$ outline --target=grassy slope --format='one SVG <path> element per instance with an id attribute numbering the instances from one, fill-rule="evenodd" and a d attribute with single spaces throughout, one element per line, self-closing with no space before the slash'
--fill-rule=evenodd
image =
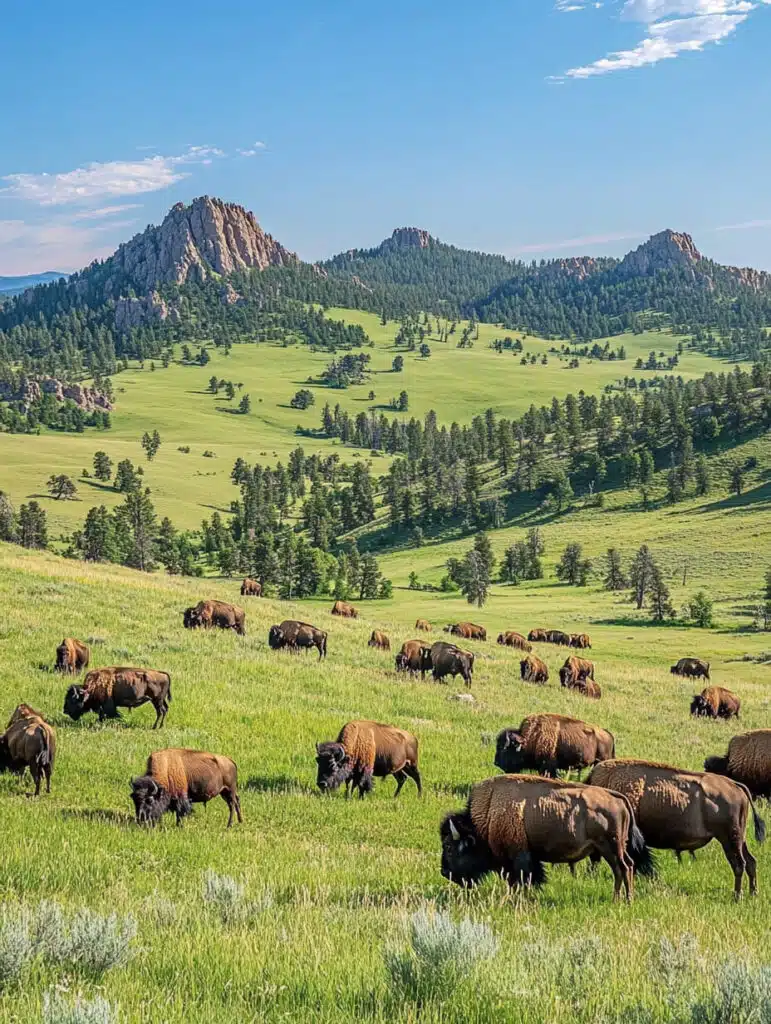
<path id="1" fill-rule="evenodd" d="M 376 343 L 371 353 L 373 373 L 367 384 L 340 391 L 314 387 L 317 405 L 303 412 L 289 408 L 291 396 L 331 360 L 330 354 L 312 354 L 303 346 L 285 348 L 268 344 L 235 346 L 229 358 L 213 350 L 210 364 L 202 368 L 176 365 L 151 371 L 148 361 L 143 371 L 135 367 L 115 377 L 117 403 L 112 429 L 104 434 L 90 430 L 81 435 L 46 432 L 38 436 L 0 434 L 0 488 L 9 492 L 17 505 L 35 496 L 49 513 L 52 536 L 81 524 L 89 507 L 102 503 L 113 506 L 119 499 L 111 487 L 82 479 L 77 502 L 57 502 L 46 495 L 45 482 L 55 471 L 78 478 L 83 468 L 91 470 L 94 451 L 104 449 L 116 463 L 126 457 L 137 463 L 145 461 L 139 442 L 144 431 L 158 429 L 164 442 L 158 457 L 144 469 L 158 510 L 180 527 L 193 528 L 215 508 L 227 509 L 235 494 L 228 476 L 239 455 L 251 463 L 286 461 L 290 450 L 301 443 L 307 453 L 340 451 L 346 461 L 367 453 L 344 452 L 332 442 L 297 437 L 296 425 L 317 429 L 324 402 L 339 403 L 353 414 L 384 406 L 404 387 L 411 397 L 408 417 L 436 409 L 441 422 L 466 422 L 489 406 L 506 415 L 521 414 L 532 403 L 540 404 L 572 391 L 597 391 L 625 374 L 634 374 L 635 359 L 653 349 L 673 353 L 677 342 L 667 333 L 612 339 L 614 348 L 623 342 L 629 355 L 625 362 L 585 362 L 572 371 L 552 355 L 547 366 L 522 366 L 513 354 L 498 355 L 488 348 L 491 340 L 505 333 L 492 325 L 480 325 L 480 337 L 472 351 L 455 348 L 462 326 L 446 345 L 428 338 L 433 353 L 428 360 L 406 352 L 404 373 L 390 373 L 397 323 L 382 325 L 375 315 L 345 310 L 332 310 L 329 315 L 362 325 Z M 243 392 L 251 394 L 252 410 L 249 416 L 231 415 L 228 400 L 205 393 L 210 375 L 244 383 Z M 721 367 L 715 360 L 697 353 L 685 353 L 679 371 L 690 378 Z M 547 353 L 551 343 L 528 338 L 524 348 L 533 353 Z M 383 471 L 386 459 L 375 459 L 374 470 Z M 202 457 L 206 448 L 215 452 L 216 460 Z M 183 444 L 192 447 L 189 455 L 176 450 Z M 369 390 L 375 390 L 376 402 L 368 402 Z"/>
<path id="2" fill-rule="evenodd" d="M 248 602 L 247 637 L 183 632 L 180 610 L 203 595 L 239 600 L 235 581 L 190 581 L 85 565 L 0 544 L 0 599 L 5 612 L 0 633 L 0 717 L 23 699 L 39 707 L 58 728 L 59 750 L 52 795 L 29 803 L 18 780 L 0 776 L 3 851 L 0 898 L 34 901 L 42 897 L 138 915 L 142 954 L 104 980 L 105 995 L 121 1003 L 127 1023 L 161 1019 L 169 1024 L 263 1020 L 571 1020 L 570 1003 L 521 990 L 516 972 L 524 942 L 591 936 L 605 945 L 609 965 L 582 1008 L 588 1021 L 637 998 L 650 1001 L 664 1022 L 668 1014 L 646 965 L 646 951 L 661 936 L 693 932 L 707 954 L 719 960 L 735 949 L 766 958 L 771 856 L 758 849 L 761 896 L 737 906 L 730 901 L 730 872 L 719 849 L 710 846 L 693 865 L 662 854 L 662 880 L 640 884 L 634 906 L 613 906 L 609 871 L 554 869 L 543 893 L 510 904 L 499 880 L 469 895 L 440 879 L 437 828 L 441 813 L 461 802 L 465 785 L 492 774 L 493 749 L 482 740 L 531 711 L 553 710 L 597 721 L 615 732 L 619 754 L 645 756 L 698 767 L 706 754 L 723 751 L 732 732 L 769 725 L 768 667 L 734 659 L 763 650 L 764 637 L 603 622 L 629 609 L 603 593 L 538 584 L 497 591 L 489 607 L 472 615 L 492 629 L 552 624 L 591 632 L 604 698 L 596 705 L 550 685 L 543 690 L 518 683 L 516 653 L 479 644 L 473 707 L 449 700 L 458 687 L 399 680 L 391 670 L 391 657 L 365 647 L 372 626 L 385 626 L 396 643 L 409 636 L 418 611 L 440 624 L 469 614 L 461 598 L 398 591 L 392 603 L 368 604 L 359 623 L 340 622 L 328 616 L 329 602 L 296 606 L 268 600 Z M 429 900 L 456 913 L 468 909 L 491 923 L 503 946 L 492 968 L 439 1012 L 416 1013 L 388 1001 L 381 951 L 403 934 L 405 916 Z M 152 833 L 131 824 L 128 779 L 139 772 L 149 751 L 168 744 L 201 747 L 232 755 L 239 764 L 245 824 L 225 834 L 226 809 L 219 801 L 177 830 L 170 821 Z M 133 711 L 122 724 L 70 723 L 61 713 L 65 682 L 42 669 L 65 633 L 93 639 L 94 664 L 139 663 L 170 670 L 175 698 L 163 734 L 150 733 L 151 709 Z M 315 794 L 313 745 L 352 717 L 370 717 L 404 726 L 419 735 L 426 795 L 419 801 L 410 782 L 397 803 L 389 780 L 363 803 Z M 676 656 L 694 651 L 712 660 L 714 679 L 738 691 L 744 702 L 741 726 L 690 721 L 687 711 L 693 684 L 670 677 L 668 666 Z M 208 868 L 245 880 L 251 897 L 269 889 L 274 905 L 248 926 L 223 927 L 200 902 L 202 873 Z M 264 644 L 268 624 L 296 612 L 330 630 L 328 661 L 272 654 Z M 0 994 L 0 1021 L 32 1020 L 42 990 L 57 978 L 44 971 L 27 979 L 24 993 Z M 541 649 L 554 673 L 565 654 L 547 647 Z M 735 523 L 727 509 L 721 518 L 726 530 Z"/>

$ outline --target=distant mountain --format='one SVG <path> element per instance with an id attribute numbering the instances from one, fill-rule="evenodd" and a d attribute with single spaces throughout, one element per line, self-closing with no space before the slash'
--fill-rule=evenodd
<path id="1" fill-rule="evenodd" d="M 0 294 L 18 294 L 26 289 L 37 285 L 51 282 L 68 276 L 64 273 L 48 271 L 39 274 L 16 276 L 0 276 Z"/>

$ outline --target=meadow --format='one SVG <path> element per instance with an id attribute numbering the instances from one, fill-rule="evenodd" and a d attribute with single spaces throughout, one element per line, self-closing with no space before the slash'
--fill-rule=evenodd
<path id="1" fill-rule="evenodd" d="M 613 730 L 619 755 L 648 757 L 698 769 L 706 755 L 723 752 L 732 733 L 768 725 L 770 705 L 765 635 L 741 631 L 718 610 L 719 629 L 652 626 L 619 595 L 558 585 L 552 577 L 558 537 L 547 532 L 546 579 L 516 588 L 496 586 L 486 608 L 472 611 L 459 595 L 396 590 L 392 601 L 366 603 L 357 622 L 330 617 L 331 601 L 289 602 L 239 598 L 237 580 L 190 580 L 80 563 L 0 544 L 0 715 L 4 721 L 22 699 L 41 710 L 59 731 L 52 794 L 31 801 L 28 781 L 0 775 L 0 900 L 8 907 L 34 908 L 41 900 L 135 917 L 138 929 L 133 958 L 97 979 L 58 969 L 42 957 L 0 993 L 0 1021 L 19 1024 L 39 1020 L 44 991 L 57 987 L 101 995 L 119 1007 L 123 1024 L 270 1021 L 390 1021 L 661 1022 L 675 1020 L 678 998 L 710 990 L 709 968 L 735 956 L 747 965 L 767 963 L 771 865 L 770 846 L 758 847 L 760 895 L 735 905 L 731 897 L 731 871 L 715 844 L 682 863 L 662 852 L 658 881 L 638 881 L 634 904 L 613 904 L 610 870 L 553 868 L 543 891 L 512 896 L 498 878 L 469 893 L 448 884 L 439 873 L 438 823 L 446 810 L 462 806 L 470 783 L 493 775 L 494 736 L 529 713 L 549 710 L 587 719 Z M 590 633 L 603 697 L 597 704 L 561 689 L 553 680 L 566 652 L 539 645 L 553 676 L 545 689 L 520 683 L 517 652 L 478 643 L 472 703 L 455 699 L 462 685 L 405 680 L 394 673 L 392 656 L 365 646 L 372 627 L 385 628 L 395 649 L 411 636 L 416 615 L 428 617 L 436 630 L 462 617 L 481 621 L 494 638 L 500 628 L 558 627 Z M 219 799 L 177 829 L 171 816 L 152 832 L 133 824 L 128 780 L 142 771 L 148 752 L 166 745 L 202 748 L 234 757 L 238 765 L 245 823 L 226 832 L 226 807 Z M 314 745 L 355 717 L 399 724 L 419 736 L 424 797 L 408 782 L 396 802 L 388 779 L 364 802 L 315 790 Z M 67 681 L 48 671 L 64 634 L 90 641 L 93 665 L 136 664 L 169 670 L 174 697 L 164 732 L 150 732 L 153 712 L 147 706 L 101 726 L 91 715 L 74 724 L 61 713 Z M 421 911 L 484 923 L 498 942 L 498 952 L 455 986 L 448 981 L 422 1000 L 391 979 L 388 956 L 405 948 L 412 915 Z M 669 675 L 670 663 L 692 652 L 711 661 L 713 681 L 731 687 L 743 700 L 741 723 L 691 721 L 688 703 L 700 686 Z M 738 560 L 725 590 L 733 602 L 750 601 L 762 576 L 758 553 L 769 551 L 766 527 L 756 537 L 741 507 L 719 509 L 726 549 Z M 183 631 L 182 609 L 209 595 L 246 604 L 247 636 Z M 270 652 L 265 641 L 270 624 L 294 615 L 329 630 L 328 660 Z M 695 508 L 677 517 L 691 539 L 699 585 L 721 588 L 721 554 Z M 632 512 L 608 519 L 579 510 L 574 515 L 591 548 L 643 533 Z M 428 577 L 447 553 L 430 547 L 384 558 L 386 572 L 400 581 L 411 564 Z M 228 913 L 204 897 L 208 871 L 244 886 L 242 913 Z M 649 533 L 665 529 L 663 516 Z"/>
<path id="2" fill-rule="evenodd" d="M 133 364 L 114 378 L 116 405 L 110 430 L 68 434 L 43 429 L 39 436 L 0 434 L 0 485 L 17 505 L 34 498 L 47 510 L 51 537 L 80 526 L 90 506 L 104 504 L 111 508 L 121 500 L 110 484 L 81 477 L 83 468 L 91 473 L 94 451 L 105 450 L 115 465 L 124 458 L 142 465 L 159 515 L 169 516 L 177 527 L 194 529 L 216 509 L 227 511 L 236 494 L 229 475 L 237 458 L 274 465 L 279 460 L 286 464 L 290 451 L 301 444 L 307 455 L 338 452 L 344 461 L 370 457 L 369 453 L 348 451 L 333 440 L 299 436 L 296 429 L 318 430 L 324 403 L 338 404 L 355 415 L 362 411 L 408 418 L 436 410 L 440 421 L 466 423 L 489 407 L 506 416 L 519 415 L 528 408 L 580 390 L 596 393 L 625 375 L 652 376 L 652 371 L 635 371 L 635 361 L 652 351 L 674 354 L 678 340 L 666 332 L 610 339 L 612 348 L 624 344 L 628 358 L 621 362 L 582 359 L 574 370 L 550 350 L 559 344 L 529 337 L 522 342 L 526 353 L 547 357 L 548 363 L 520 366 L 520 355 L 496 353 L 489 345 L 495 338 L 520 335 L 483 323 L 473 349 L 457 349 L 464 323 L 445 344 L 429 337 L 430 358 L 396 348 L 393 342 L 400 325 L 363 312 L 332 308 L 327 315 L 361 325 L 373 341 L 368 382 L 342 390 L 306 383 L 319 375 L 334 356 L 299 345 L 286 347 L 272 343 L 234 345 L 229 356 L 210 346 L 211 362 L 203 367 L 171 363 L 169 367 Z M 697 352 L 685 351 L 677 372 L 688 378 L 723 369 L 721 362 Z M 65 473 L 75 480 L 79 490 L 75 501 L 55 501 L 45 490 L 49 475 Z M 206 391 L 211 375 L 243 385 L 233 401 Z M 146 462 L 140 443 L 143 433 L 159 431 L 163 445 L 152 463 Z M 314 392 L 316 404 L 303 412 L 289 407 L 292 396 L 303 386 Z M 392 412 L 390 403 L 404 388 L 410 395 L 407 413 Z M 240 396 L 249 393 L 252 411 L 246 415 L 236 413 Z M 400 351 L 405 361 L 403 373 L 393 373 L 390 364 Z M 385 457 L 373 457 L 373 472 L 384 473 L 389 463 Z"/>

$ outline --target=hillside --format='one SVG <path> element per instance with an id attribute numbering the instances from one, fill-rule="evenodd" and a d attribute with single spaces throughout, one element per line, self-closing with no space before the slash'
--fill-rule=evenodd
<path id="1" fill-rule="evenodd" d="M 0 276 L 0 296 L 17 294 L 27 289 L 38 285 L 53 282 L 67 275 L 57 272 L 48 271 L 39 274 L 12 276 Z"/>

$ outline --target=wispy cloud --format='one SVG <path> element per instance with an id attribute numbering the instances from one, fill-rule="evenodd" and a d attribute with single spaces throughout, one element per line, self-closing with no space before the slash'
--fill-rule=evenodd
<path id="1" fill-rule="evenodd" d="M 238 149 L 237 152 L 241 157 L 252 157 L 257 155 L 266 149 L 266 144 L 261 141 L 256 141 L 248 148 L 242 149 Z"/>
<path id="2" fill-rule="evenodd" d="M 759 219 L 721 226 L 712 229 L 717 232 L 751 230 L 756 229 L 771 228 L 771 219 Z"/>
<path id="3" fill-rule="evenodd" d="M 134 203 L 128 203 L 101 207 L 77 212 L 72 215 L 72 220 L 97 220 L 111 217 L 129 210 L 140 208 L 142 204 Z"/>
<path id="4" fill-rule="evenodd" d="M 603 234 L 586 236 L 555 241 L 534 243 L 512 247 L 508 252 L 513 255 L 518 254 L 548 252 L 566 249 L 580 250 L 585 247 L 612 242 L 641 238 L 645 236 L 645 232 Z"/>
<path id="5" fill-rule="evenodd" d="M 569 69 L 560 78 L 585 79 L 623 70 L 633 69 L 655 64 L 663 60 L 676 58 L 683 53 L 702 50 L 707 45 L 720 42 L 732 34 L 760 7 L 771 4 L 771 0 L 623 0 L 620 19 L 645 25 L 645 35 L 633 48 L 613 52 L 589 64 Z M 582 10 L 603 5 L 582 0 L 556 0 L 556 8 L 562 12 Z"/>

